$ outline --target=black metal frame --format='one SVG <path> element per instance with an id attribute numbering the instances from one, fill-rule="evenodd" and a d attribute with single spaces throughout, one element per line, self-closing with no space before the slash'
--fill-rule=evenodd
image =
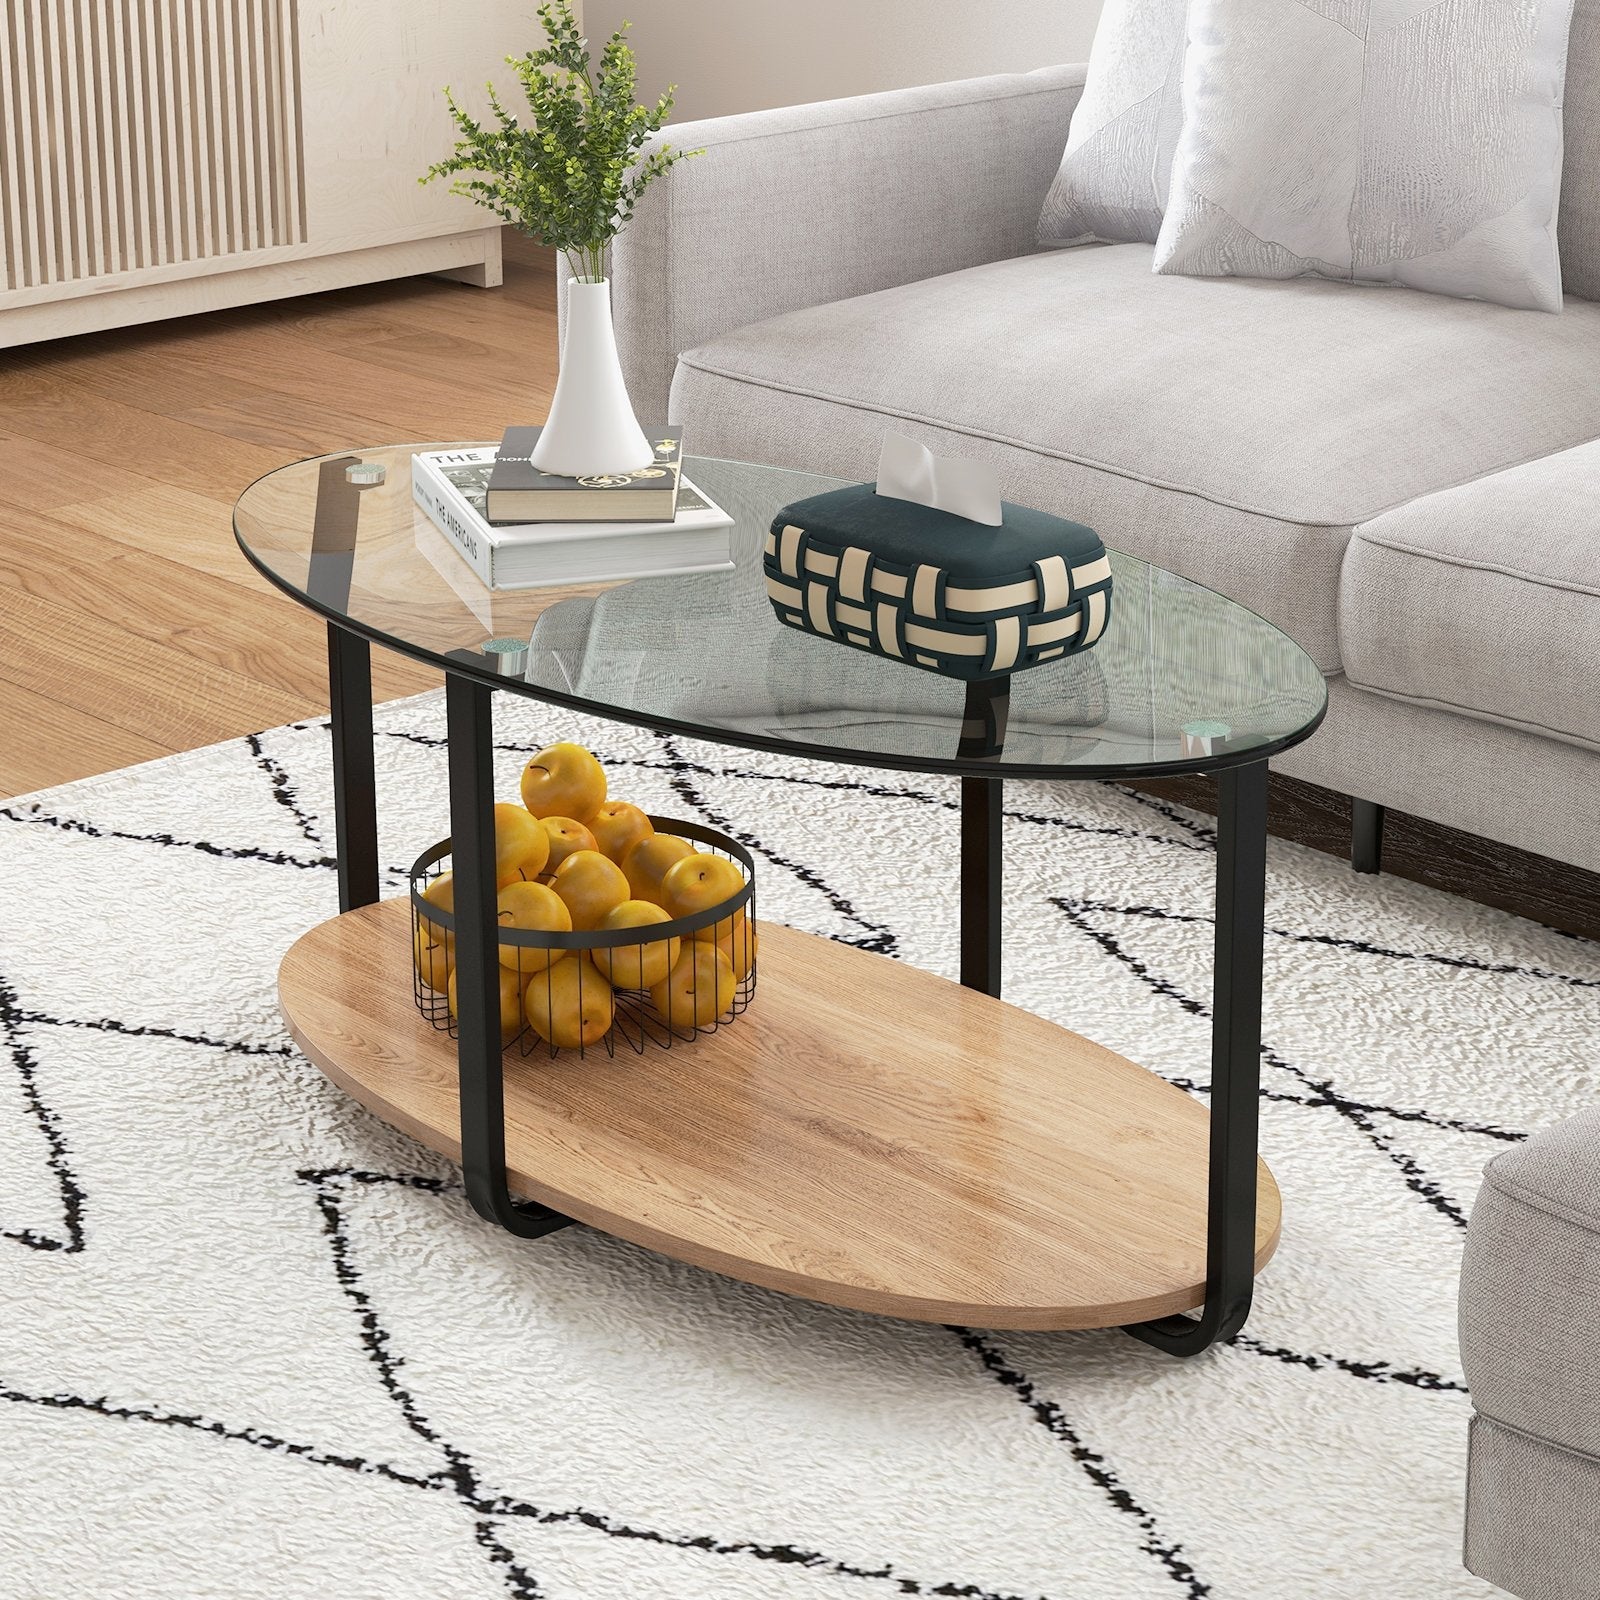
<path id="1" fill-rule="evenodd" d="M 961 808 L 960 941 L 959 974 L 961 985 L 998 997 L 1002 987 L 1002 904 L 1003 870 L 1002 840 L 1003 780 L 965 776 L 961 780 Z"/>
<path id="2" fill-rule="evenodd" d="M 1198 1317 L 1175 1315 L 1125 1328 L 1130 1335 L 1177 1357 L 1193 1356 L 1238 1332 L 1250 1312 L 1255 1272 L 1262 968 L 1268 767 L 1264 760 L 1219 771 L 1216 924 L 1209 1152 L 1206 1298 Z M 542 1205 L 511 1198 L 506 1170 L 502 1047 L 498 1027 L 492 764 L 492 688 L 475 676 L 447 671 L 446 690 L 455 923 L 462 1166 L 468 1198 L 479 1215 L 522 1238 L 539 1238 L 575 1220 Z M 378 895 L 369 648 L 367 641 L 329 624 L 329 655 L 341 910 L 371 903 Z M 969 775 L 961 779 L 961 982 L 996 997 L 1001 992 L 1003 780 Z M 968 723 L 960 754 L 970 759 L 997 755 L 1004 740 L 1006 699 L 1002 681 L 969 686 Z"/>
<path id="3" fill-rule="evenodd" d="M 1002 833 L 1003 780 L 984 776 L 961 777 L 960 980 L 964 986 L 998 997 L 1002 986 L 1002 900 L 1003 876 Z M 995 761 L 1003 750 L 1009 711 L 1010 677 L 1000 677 L 968 683 L 958 756 L 967 760 Z"/>
<path id="4" fill-rule="evenodd" d="M 514 1201 L 509 1192 L 506 1167 L 502 1044 L 499 1031 L 497 935 L 493 800 L 491 691 L 480 683 L 455 673 L 446 673 L 448 758 L 454 892 L 461 1153 L 466 1192 L 477 1214 L 522 1238 L 540 1237 L 568 1225 L 572 1219 L 538 1203 Z"/>
<path id="5" fill-rule="evenodd" d="M 1193 1356 L 1239 1332 L 1249 1315 L 1254 1289 L 1258 1175 L 1258 1143 L 1268 766 L 1264 762 L 1219 773 L 1209 1154 L 1206 1298 L 1198 1318 L 1172 1316 L 1128 1327 L 1127 1333 L 1174 1356 Z"/>
<path id="6" fill-rule="evenodd" d="M 1361 874 L 1378 874 L 1381 870 L 1381 865 L 1385 810 L 1382 805 L 1358 798 L 1352 798 L 1352 827 L 1351 864 L 1354 871 Z"/>
<path id="7" fill-rule="evenodd" d="M 367 641 L 328 624 L 328 650 L 336 844 L 340 910 L 347 911 L 378 900 L 380 875 L 376 830 L 376 791 L 373 736 L 370 647 Z"/>
<path id="8" fill-rule="evenodd" d="M 329 619 L 327 630 L 338 881 L 341 912 L 376 902 L 379 895 L 379 869 L 376 834 L 376 793 L 373 746 L 370 644 L 367 639 Z M 306 593 L 331 612 L 348 605 L 350 595 L 359 522 L 361 486 L 350 483 L 345 470 L 360 460 L 354 456 L 338 456 L 320 462 Z"/>
<path id="9" fill-rule="evenodd" d="M 1254 1287 L 1268 766 L 1266 761 L 1218 773 L 1218 835 L 1208 1199 L 1206 1299 L 1198 1317 L 1177 1315 L 1126 1327 L 1125 1332 L 1174 1356 L 1193 1356 L 1238 1332 L 1249 1315 Z M 961 981 L 965 986 L 1000 995 L 1000 889 L 1001 781 L 969 778 L 962 781 Z"/>

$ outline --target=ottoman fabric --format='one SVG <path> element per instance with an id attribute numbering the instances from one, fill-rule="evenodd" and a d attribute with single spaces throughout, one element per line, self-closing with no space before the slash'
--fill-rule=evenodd
<path id="1" fill-rule="evenodd" d="M 1461 1275 L 1460 1336 L 1463 1363 L 1476 1408 L 1496 1420 L 1574 1450 L 1600 1457 L 1600 1112 L 1598 1108 L 1542 1133 L 1490 1163 L 1471 1221 Z"/>
<path id="2" fill-rule="evenodd" d="M 1460 1340 L 1463 1365 L 1476 1411 L 1470 1443 L 1466 1561 L 1471 1570 L 1527 1600 L 1592 1600 L 1600 1590 L 1600 1107 L 1536 1135 L 1492 1161 L 1470 1221 L 1461 1279 Z"/>
<path id="3" fill-rule="evenodd" d="M 1471 1423 L 1464 1560 L 1469 1571 L 1525 1600 L 1594 1600 L 1600 1565 L 1600 1523 L 1593 1509 L 1600 1504 L 1600 1459 L 1575 1453 L 1504 1426 L 1480 1414 Z"/>

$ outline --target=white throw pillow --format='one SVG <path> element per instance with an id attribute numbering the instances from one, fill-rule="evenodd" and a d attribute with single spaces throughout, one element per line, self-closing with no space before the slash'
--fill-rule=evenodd
<path id="1" fill-rule="evenodd" d="M 1168 181 L 1182 117 L 1182 78 L 1187 0 L 1106 0 L 1094 37 L 1083 94 L 1072 117 L 1064 155 L 1040 216 L 1038 236 L 1041 245 L 1072 245 L 1092 240 L 1154 243 L 1166 208 Z"/>
<path id="2" fill-rule="evenodd" d="M 1197 276 L 1289 277 L 1308 273 L 1348 281 L 1394 284 L 1524 308 L 1560 311 L 1561 283 L 1556 224 L 1562 154 L 1562 102 L 1571 0 L 1191 0 L 1183 89 L 1184 119 L 1155 257 L 1156 271 Z"/>

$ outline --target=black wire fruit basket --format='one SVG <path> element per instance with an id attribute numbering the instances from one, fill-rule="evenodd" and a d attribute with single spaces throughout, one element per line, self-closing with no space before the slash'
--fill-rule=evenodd
<path id="1" fill-rule="evenodd" d="M 523 1055 L 583 1055 L 597 1048 L 614 1057 L 619 1043 L 637 1053 L 686 1042 L 730 1024 L 748 1008 L 756 989 L 756 937 L 754 861 L 748 849 L 722 833 L 697 823 L 650 816 L 655 833 L 685 840 L 696 852 L 718 856 L 737 867 L 742 881 L 739 890 L 694 913 L 610 929 L 557 931 L 507 925 L 506 884 L 500 889 L 499 957 L 501 1032 L 504 1049 Z M 453 909 L 436 895 L 451 869 L 451 840 L 445 839 L 425 850 L 409 869 L 414 999 L 419 1011 L 433 1026 L 456 1037 Z M 550 889 L 553 873 L 525 879 Z"/>

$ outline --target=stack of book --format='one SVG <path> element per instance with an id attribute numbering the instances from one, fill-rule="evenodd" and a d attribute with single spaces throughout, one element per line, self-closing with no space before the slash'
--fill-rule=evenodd
<path id="1" fill-rule="evenodd" d="M 530 588 L 726 570 L 732 566 L 729 536 L 734 521 L 681 473 L 681 429 L 661 429 L 650 435 L 657 454 L 653 465 L 632 473 L 572 478 L 540 471 L 530 460 L 539 428 L 508 428 L 501 446 L 419 453 L 413 456 L 413 498 L 484 584 L 494 589 Z"/>

